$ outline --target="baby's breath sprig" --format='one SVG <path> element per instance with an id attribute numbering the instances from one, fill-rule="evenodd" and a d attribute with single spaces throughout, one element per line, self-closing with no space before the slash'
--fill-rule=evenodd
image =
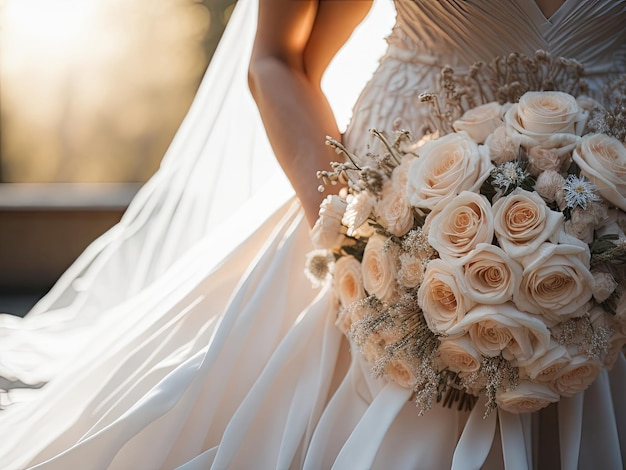
<path id="1" fill-rule="evenodd" d="M 517 387 L 519 380 L 519 370 L 508 361 L 501 356 L 494 357 L 483 357 L 480 369 L 476 372 L 468 374 L 462 381 L 463 385 L 469 389 L 481 388 L 479 384 L 484 383 L 485 393 L 487 400 L 484 417 L 487 417 L 493 410 L 497 408 L 496 397 L 498 392 L 512 390 Z"/>

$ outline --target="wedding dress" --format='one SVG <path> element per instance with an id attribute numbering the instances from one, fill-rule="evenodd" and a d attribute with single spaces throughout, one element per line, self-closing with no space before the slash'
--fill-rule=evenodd
<path id="1" fill-rule="evenodd" d="M 558 404 L 558 436 L 546 436 L 535 417 L 496 413 L 484 420 L 480 402 L 471 413 L 435 406 L 421 418 L 410 399 L 410 391 L 374 378 L 358 354 L 350 355 L 346 342 L 335 325 L 337 304 L 329 288 L 314 292 L 303 273 L 304 254 L 311 249 L 306 222 L 283 177 L 274 181 L 275 167 L 257 168 L 257 161 L 271 161 L 263 135 L 238 134 L 249 128 L 237 113 L 240 96 L 224 92 L 224 99 L 206 114 L 199 103 L 232 73 L 245 81 L 245 68 L 232 71 L 211 67 L 187 119 L 168 153 L 198 152 L 208 147 L 215 155 L 235 148 L 236 163 L 200 158 L 182 163 L 166 156 L 162 169 L 146 186 L 120 225 L 89 248 L 47 297 L 23 321 L 6 317 L 0 324 L 0 376 L 4 377 L 5 407 L 0 413 L 0 467 L 5 468 L 243 468 L 480 468 L 529 468 L 536 464 L 536 440 L 555 439 L 562 468 L 623 468 L 626 461 L 626 362 L 622 356 L 610 372 L 605 370 L 588 390 Z M 418 135 L 427 121 L 425 109 L 416 104 L 419 92 L 435 88 L 441 66 L 464 67 L 514 50 L 531 55 L 538 49 L 579 60 L 586 66 L 592 90 L 597 93 L 609 74 L 626 71 L 626 2 L 607 0 L 567 0 L 548 20 L 533 0 L 465 1 L 396 0 L 397 20 L 379 67 L 360 96 L 345 138 L 347 147 L 365 156 L 371 127 L 390 130 L 399 125 Z M 240 0 L 220 53 L 249 53 L 250 27 L 255 15 L 253 1 Z M 205 212 L 198 214 L 197 194 L 205 195 L 208 187 L 221 197 L 201 207 Z M 202 129 L 213 128 L 208 141 Z"/>

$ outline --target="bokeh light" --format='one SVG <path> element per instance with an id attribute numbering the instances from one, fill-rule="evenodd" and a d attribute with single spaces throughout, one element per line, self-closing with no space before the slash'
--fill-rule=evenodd
<path id="1" fill-rule="evenodd" d="M 154 172 L 175 131 L 187 110 L 206 65 L 235 0 L 208 0 L 204 3 L 190 0 L 6 0 L 0 6 L 0 152 L 1 178 L 2 182 L 59 182 L 144 181 Z"/>

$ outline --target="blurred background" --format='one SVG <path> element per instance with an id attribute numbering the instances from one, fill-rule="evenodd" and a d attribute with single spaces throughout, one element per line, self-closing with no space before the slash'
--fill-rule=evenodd
<path id="1" fill-rule="evenodd" d="M 0 312 L 23 314 L 52 284 L 89 242 L 115 223 L 140 185 L 153 174 L 188 108 L 233 8 L 234 0 L 0 0 Z"/>

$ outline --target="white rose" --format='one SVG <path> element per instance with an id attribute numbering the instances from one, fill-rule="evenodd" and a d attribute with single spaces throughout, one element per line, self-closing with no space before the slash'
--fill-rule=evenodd
<path id="1" fill-rule="evenodd" d="M 529 361 L 545 352 L 550 340 L 550 331 L 542 320 L 537 317 L 521 311 L 512 304 L 513 303 L 508 302 L 500 305 L 477 305 L 468 312 L 462 320 L 448 330 L 449 336 L 468 332 L 476 349 L 483 355 L 489 357 L 495 357 L 501 354 L 508 360 Z"/>
<path id="2" fill-rule="evenodd" d="M 374 295 L 384 301 L 391 300 L 396 294 L 397 263 L 399 247 L 393 243 L 387 243 L 387 238 L 380 235 L 374 235 L 369 240 L 364 251 L 362 262 L 362 273 L 364 288 L 370 295 Z"/>
<path id="3" fill-rule="evenodd" d="M 479 371 L 481 364 L 481 357 L 479 352 L 475 349 L 469 336 L 465 335 L 457 338 L 445 338 L 441 340 L 437 353 L 439 361 L 442 363 L 443 367 L 447 367 L 451 370 L 463 374 Z"/>
<path id="4" fill-rule="evenodd" d="M 365 298 L 365 290 L 364 292 L 361 270 L 361 264 L 357 259 L 352 256 L 343 256 L 336 261 L 333 275 L 334 281 L 333 285 L 336 293 L 340 301 L 342 306 L 346 306 L 354 302 Z"/>
<path id="5" fill-rule="evenodd" d="M 378 220 L 391 234 L 398 236 L 404 236 L 413 226 L 414 219 L 413 212 L 403 187 L 401 190 L 391 182 L 386 182 L 383 187 L 381 198 L 378 203 L 376 209 Z"/>
<path id="6" fill-rule="evenodd" d="M 593 278 L 588 268 L 589 251 L 586 247 L 562 244 L 543 243 L 536 252 L 521 259 L 524 270 L 520 288 L 514 296 L 514 302 L 520 308 L 530 313 L 541 314 L 548 323 L 552 325 L 558 323 L 581 313 L 581 308 L 592 298 Z"/>
<path id="7" fill-rule="evenodd" d="M 535 192 L 529 192 L 517 187 L 510 195 L 500 199 L 493 205 L 494 225 L 495 233 L 500 245 L 509 256 L 516 259 L 536 251 L 539 246 L 548 239 L 552 239 L 558 231 L 563 221 L 562 213 L 553 211 L 548 208 L 542 198 Z"/>
<path id="8" fill-rule="evenodd" d="M 407 193 L 412 206 L 427 209 L 433 209 L 438 203 L 447 203 L 463 190 L 477 191 L 489 175 L 493 166 L 485 152 L 479 152 L 477 145 L 464 131 L 447 135 L 436 140 L 430 141 L 423 145 L 419 151 L 420 156 L 412 164 L 409 170 L 407 186 Z"/>
<path id="9" fill-rule="evenodd" d="M 465 256 L 480 243 L 489 243 L 493 240 L 494 228 L 493 216 L 489 202 L 484 196 L 473 192 L 463 191 L 455 198 L 450 201 L 442 210 L 430 213 L 428 217 L 428 240 L 430 245 L 438 251 L 441 258 L 450 261 Z"/>
<path id="10" fill-rule="evenodd" d="M 520 98 L 519 102 L 511 107 L 506 113 L 504 118 L 507 126 L 522 135 L 528 137 L 537 142 L 542 142 L 556 134 L 572 134 L 581 135 L 587 115 L 578 105 L 574 97 L 566 93 L 554 91 L 545 91 L 543 92 L 527 92 Z"/>
<path id="11" fill-rule="evenodd" d="M 376 198 L 367 191 L 363 191 L 356 194 L 349 194 L 347 198 L 347 205 L 342 220 L 342 224 L 348 228 L 347 233 L 350 236 L 359 236 L 359 229 L 365 224 L 372 213 L 376 203 Z"/>
<path id="12" fill-rule="evenodd" d="M 342 218 L 347 205 L 338 195 L 329 195 L 321 202 L 319 213 L 319 217 L 311 230 L 310 234 L 313 244 L 316 249 L 326 249 L 333 250 L 339 248 L 345 239 L 346 228 L 342 224 Z"/>
<path id="13" fill-rule="evenodd" d="M 594 184 L 602 197 L 619 208 L 626 211 L 626 148 L 618 139 L 602 134 L 592 134 L 583 137 L 581 142 L 573 154 L 573 159 L 580 169 L 582 174 Z"/>
<path id="14" fill-rule="evenodd" d="M 455 324 L 462 319 L 466 312 L 473 306 L 473 302 L 464 296 L 456 280 L 463 276 L 459 268 L 440 259 L 435 259 L 428 263 L 423 281 L 418 291 L 418 303 L 424 314 L 425 319 L 430 329 L 435 333 L 444 334 Z"/>
<path id="15" fill-rule="evenodd" d="M 495 102 L 490 102 L 471 109 L 465 112 L 461 118 L 453 123 L 453 128 L 457 131 L 466 131 L 475 142 L 480 144 L 484 142 L 493 131 L 504 124 L 502 117 L 503 113 L 501 104 Z"/>
<path id="16" fill-rule="evenodd" d="M 558 402 L 560 397 L 545 384 L 535 383 L 528 381 L 521 381 L 515 389 L 503 392 L 497 394 L 496 401 L 500 409 L 515 414 L 536 412 L 552 403 Z"/>
<path id="17" fill-rule="evenodd" d="M 602 362 L 595 358 L 591 358 L 575 350 L 576 346 L 569 347 L 571 358 L 568 364 L 561 369 L 555 378 L 553 382 L 554 389 L 561 395 L 567 397 L 571 397 L 589 387 L 597 377 L 603 367 Z"/>
<path id="18" fill-rule="evenodd" d="M 485 304 L 502 304 L 512 299 L 513 295 L 520 287 L 522 276 L 522 267 L 508 256 L 502 249 L 488 243 L 483 243 L 478 245 L 476 249 L 460 260 L 464 272 L 463 285 L 465 294 L 475 302 Z"/>

